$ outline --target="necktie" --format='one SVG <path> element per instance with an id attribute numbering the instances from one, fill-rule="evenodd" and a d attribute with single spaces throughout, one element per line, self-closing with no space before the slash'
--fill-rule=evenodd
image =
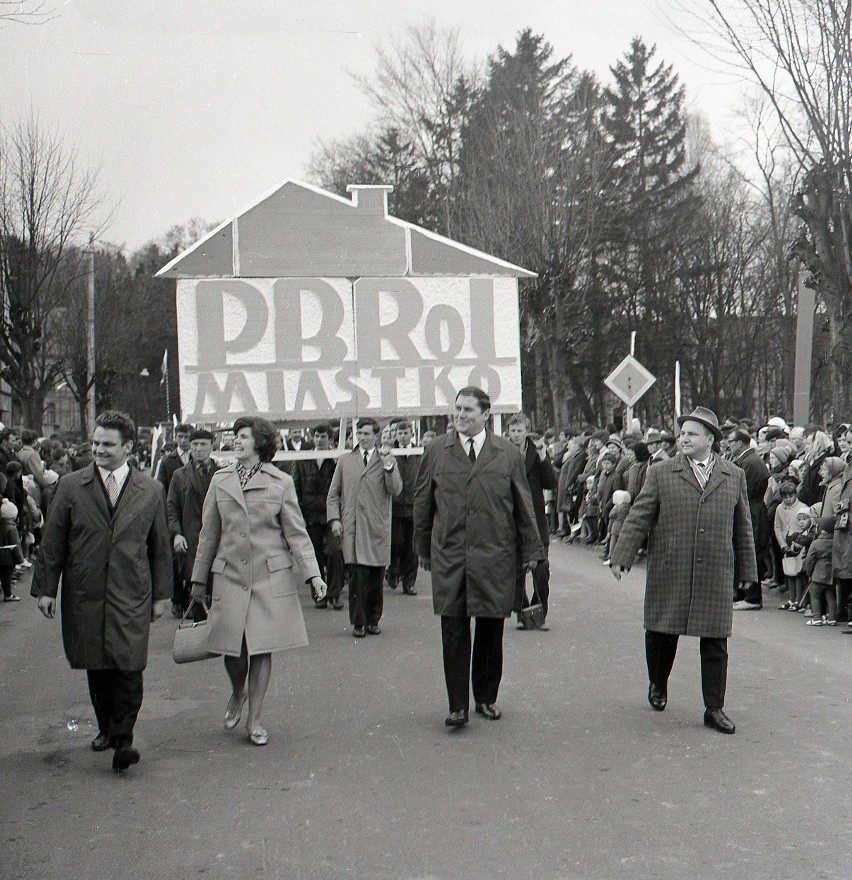
<path id="1" fill-rule="evenodd" d="M 117 482 L 113 473 L 111 471 L 106 480 L 105 484 L 111 507 L 115 508 L 119 495 L 119 490 Z"/>
<path id="2" fill-rule="evenodd" d="M 364 450 L 366 451 L 363 452 L 363 457 L 365 469 L 368 465 L 369 455 L 369 451 Z"/>
<path id="3" fill-rule="evenodd" d="M 471 462 L 475 464 L 476 458 L 476 454 L 474 448 L 474 439 L 470 437 L 468 441 L 469 447 L 468 456 Z"/>

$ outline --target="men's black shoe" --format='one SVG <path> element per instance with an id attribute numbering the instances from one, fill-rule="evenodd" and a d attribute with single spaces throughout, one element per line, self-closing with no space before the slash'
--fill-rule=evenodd
<path id="1" fill-rule="evenodd" d="M 338 598 L 332 599 L 332 606 L 334 610 L 343 610 L 345 604 Z"/>
<path id="2" fill-rule="evenodd" d="M 107 750 L 110 746 L 109 738 L 107 734 L 100 731 L 97 736 L 91 741 L 91 747 L 94 751 L 99 752 Z"/>
<path id="3" fill-rule="evenodd" d="M 412 587 L 404 587 L 403 592 L 405 595 L 416 596 L 418 591 Z"/>
<path id="4" fill-rule="evenodd" d="M 362 638 L 366 635 L 364 627 L 360 626 L 353 626 L 353 636 L 357 638 Z"/>
<path id="5" fill-rule="evenodd" d="M 502 716 L 501 711 L 493 704 L 476 703 L 474 711 L 489 720 L 499 720 Z"/>
<path id="6" fill-rule="evenodd" d="M 451 727 L 462 727 L 468 723 L 468 711 L 452 711 L 445 720 L 445 725 Z"/>
<path id="7" fill-rule="evenodd" d="M 649 704 L 657 711 L 663 711 L 667 704 L 667 688 L 650 683 L 649 685 L 648 698 Z"/>
<path id="8" fill-rule="evenodd" d="M 381 634 L 381 628 L 376 624 L 368 624 L 365 629 L 367 634 L 376 635 Z"/>
<path id="9" fill-rule="evenodd" d="M 112 769 L 117 773 L 127 770 L 130 765 L 138 763 L 140 759 L 140 755 L 138 751 L 130 746 L 118 746 L 113 756 Z"/>
<path id="10" fill-rule="evenodd" d="M 722 709 L 707 709 L 704 714 L 704 725 L 713 728 L 722 733 L 729 734 L 734 734 L 736 729 L 735 725 Z"/>
<path id="11" fill-rule="evenodd" d="M 315 599 L 315 607 L 323 609 L 327 607 L 328 603 L 327 597 L 322 599 Z"/>

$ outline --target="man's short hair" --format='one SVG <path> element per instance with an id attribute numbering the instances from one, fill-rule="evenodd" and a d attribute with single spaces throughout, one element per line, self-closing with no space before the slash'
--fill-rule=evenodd
<path id="1" fill-rule="evenodd" d="M 109 430 L 118 430 L 124 443 L 135 441 L 136 431 L 135 424 L 128 414 L 115 410 L 106 410 L 97 416 L 95 423 L 95 427 L 100 427 Z"/>
<path id="2" fill-rule="evenodd" d="M 459 391 L 456 396 L 456 400 L 462 396 L 469 396 L 473 397 L 477 400 L 481 413 L 491 409 L 491 400 L 488 394 L 482 389 L 476 386 L 466 386 Z"/>
<path id="3" fill-rule="evenodd" d="M 737 441 L 749 445 L 751 441 L 751 437 L 747 431 L 741 428 L 738 428 L 731 431 L 728 435 L 728 441 Z"/>
<path id="4" fill-rule="evenodd" d="M 381 429 L 379 423 L 375 419 L 368 417 L 358 419 L 357 428 L 360 429 L 363 427 L 371 427 L 374 434 L 381 434 Z"/>
<path id="5" fill-rule="evenodd" d="M 39 438 L 39 433 L 33 429 L 25 428 L 21 431 L 20 438 L 24 445 L 31 445 Z"/>
<path id="6" fill-rule="evenodd" d="M 262 462 L 270 462 L 277 451 L 276 442 L 276 437 L 280 436 L 275 426 L 268 420 L 255 416 L 244 416 L 235 421 L 232 430 L 235 436 L 243 427 L 251 430 L 255 446 L 255 450 Z"/>
<path id="7" fill-rule="evenodd" d="M 390 425 L 398 430 L 400 427 L 411 430 L 413 431 L 413 427 L 410 421 L 402 418 L 393 420 Z"/>
<path id="8" fill-rule="evenodd" d="M 180 435 L 187 434 L 191 434 L 194 428 L 190 425 L 181 423 L 176 426 L 174 432 L 175 436 Z"/>
<path id="9" fill-rule="evenodd" d="M 314 427 L 312 432 L 314 436 L 319 435 L 317 434 L 324 435 L 331 437 L 333 436 L 333 432 L 331 426 L 327 423 L 319 423 Z"/>
<path id="10" fill-rule="evenodd" d="M 510 427 L 515 424 L 524 424 L 528 432 L 531 430 L 531 420 L 522 410 L 510 417 L 507 424 Z"/>

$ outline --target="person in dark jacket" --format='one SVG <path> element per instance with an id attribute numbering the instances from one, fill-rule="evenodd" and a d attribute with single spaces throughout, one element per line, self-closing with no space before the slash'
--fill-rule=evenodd
<path id="1" fill-rule="evenodd" d="M 758 610 L 762 608 L 762 591 L 761 582 L 768 573 L 765 564 L 768 553 L 769 537 L 769 525 L 765 500 L 769 479 L 769 471 L 762 459 L 751 446 L 751 436 L 744 428 L 736 428 L 727 435 L 729 459 L 745 472 L 747 490 L 756 557 L 758 564 L 758 578 L 744 590 L 735 589 L 733 609 L 738 610 Z"/>
<path id="2" fill-rule="evenodd" d="M 343 610 L 344 604 L 340 598 L 344 580 L 344 564 L 341 539 L 334 535 L 327 521 L 327 499 L 336 466 L 334 458 L 294 461 L 293 476 L 298 502 L 305 521 L 307 532 L 312 542 L 322 578 L 327 583 L 327 595 L 321 598 L 314 596 L 315 605 L 319 608 L 331 607 L 336 610 Z M 319 452 L 327 452 L 330 448 L 332 428 L 323 422 L 313 429 L 314 449 Z"/>
<path id="3" fill-rule="evenodd" d="M 169 532 L 181 577 L 180 604 L 185 612 L 190 602 L 191 578 L 201 529 L 203 503 L 214 473 L 219 469 L 211 457 L 214 436 L 212 432 L 198 429 L 190 433 L 190 462 L 174 472 L 170 482 L 166 504 Z M 204 609 L 195 604 L 193 618 L 201 621 L 205 616 Z"/>
<path id="4" fill-rule="evenodd" d="M 190 462 L 190 437 L 192 433 L 192 426 L 183 424 L 178 424 L 175 429 L 175 438 L 176 446 L 158 462 L 155 477 L 161 484 L 164 490 L 164 497 L 167 498 L 171 481 L 176 471 Z M 182 617 L 185 603 L 184 590 L 184 581 L 181 560 L 176 553 L 174 559 L 173 590 L 171 612 L 173 617 L 178 618 Z"/>
<path id="5" fill-rule="evenodd" d="M 143 672 L 147 663 L 150 623 L 164 613 L 171 590 L 171 557 L 163 491 L 155 481 L 126 465 L 135 436 L 135 426 L 127 414 L 107 410 L 96 419 L 93 441 L 95 465 L 61 478 L 50 509 L 31 589 L 45 618 L 53 618 L 61 584 L 62 635 L 66 655 L 72 668 L 87 670 L 90 693 L 99 731 L 91 746 L 96 752 L 114 748 L 112 767 L 118 773 L 139 761 L 139 752 L 133 748 L 133 732 L 143 696 Z"/>
<path id="6" fill-rule="evenodd" d="M 415 585 L 418 568 L 418 559 L 414 544 L 414 528 L 413 515 L 416 480 L 421 458 L 419 454 L 404 454 L 396 457 L 403 483 L 402 493 L 392 499 L 391 559 L 387 574 L 388 585 L 393 590 L 401 583 L 404 595 L 417 595 Z M 404 450 L 414 450 L 412 442 L 413 431 L 411 422 L 401 420 L 396 423 L 395 434 L 395 447 Z"/>
<path id="7" fill-rule="evenodd" d="M 531 421 L 522 411 L 509 419 L 508 430 L 509 440 L 518 448 L 524 459 L 525 472 L 529 486 L 543 553 L 542 558 L 532 573 L 534 594 L 542 606 L 544 620 L 538 628 L 547 630 L 546 620 L 549 604 L 549 578 L 550 572 L 548 556 L 550 538 L 545 506 L 544 491 L 557 489 L 558 483 L 557 474 L 551 462 L 543 439 L 537 434 L 530 434 Z M 530 604 L 525 587 L 527 568 L 519 563 L 516 572 L 516 582 L 514 606 L 518 622 L 518 630 L 527 628 L 520 612 Z"/>
<path id="8" fill-rule="evenodd" d="M 818 534 L 808 549 L 803 569 L 810 580 L 809 590 L 813 617 L 806 623 L 813 626 L 829 625 L 834 627 L 837 623 L 836 616 L 837 608 L 832 565 L 833 543 L 835 518 L 832 514 L 818 518 Z"/>

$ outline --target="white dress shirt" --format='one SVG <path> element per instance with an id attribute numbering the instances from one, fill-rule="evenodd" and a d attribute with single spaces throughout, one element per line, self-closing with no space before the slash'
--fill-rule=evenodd
<path id="1" fill-rule="evenodd" d="M 111 472 L 114 477 L 118 488 L 118 494 L 120 495 L 130 471 L 130 466 L 126 462 L 115 470 L 110 471 L 98 466 L 98 471 L 105 486 L 106 481 Z"/>
<path id="2" fill-rule="evenodd" d="M 469 456 L 470 442 L 471 438 L 473 440 L 473 447 L 475 455 L 478 458 L 481 452 L 485 442 L 487 434 L 486 430 L 484 429 L 472 438 L 462 434 L 458 435 L 465 455 Z"/>

